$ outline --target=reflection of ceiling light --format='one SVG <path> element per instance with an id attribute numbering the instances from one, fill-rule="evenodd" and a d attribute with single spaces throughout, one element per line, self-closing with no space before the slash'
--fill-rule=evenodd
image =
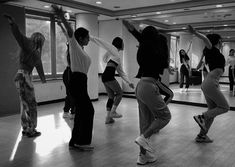
<path id="1" fill-rule="evenodd" d="M 229 26 L 226 24 L 224 25 L 222 26 Z"/>
<path id="2" fill-rule="evenodd" d="M 161 14 L 161 12 L 156 12 L 156 14 Z"/>
<path id="3" fill-rule="evenodd" d="M 186 29 L 186 27 L 182 27 L 182 29 Z"/>
<path id="4" fill-rule="evenodd" d="M 176 22 L 171 23 L 174 24 L 176 24 Z"/>
<path id="5" fill-rule="evenodd" d="M 99 5 L 103 3 L 100 1 L 96 1 L 96 4 L 100 4 Z"/>
<path id="6" fill-rule="evenodd" d="M 72 13 L 72 10 L 65 10 L 69 13 Z"/>
<path id="7" fill-rule="evenodd" d="M 164 22 L 169 22 L 169 20 L 164 20 Z"/>
<path id="8" fill-rule="evenodd" d="M 137 17 L 137 15 L 133 15 L 130 17 Z"/>
<path id="9" fill-rule="evenodd" d="M 50 8 L 50 6 L 46 5 L 45 4 L 44 8 Z"/>
<path id="10" fill-rule="evenodd" d="M 223 7 L 223 5 L 216 5 L 217 8 L 219 8 Z"/>

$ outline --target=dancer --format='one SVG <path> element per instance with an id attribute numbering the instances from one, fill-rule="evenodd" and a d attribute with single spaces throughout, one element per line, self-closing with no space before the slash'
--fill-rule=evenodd
<path id="1" fill-rule="evenodd" d="M 227 60 L 226 64 L 229 65 L 229 80 L 230 92 L 233 93 L 234 82 L 235 76 L 234 78 L 235 64 L 235 57 L 234 55 L 235 51 L 234 49 L 230 49 L 229 54 L 229 56 Z"/>
<path id="2" fill-rule="evenodd" d="M 158 83 L 157 85 L 159 89 L 160 94 L 164 96 L 164 100 L 167 106 L 170 103 L 173 98 L 174 94 L 172 90 L 167 86 L 163 83 L 161 81 L 161 77 L 159 74 L 158 79 Z M 141 34 L 142 33 L 135 29 L 135 28 L 131 23 L 125 20 L 123 20 L 123 23 L 124 25 L 132 35 L 136 38 L 139 43 L 141 43 L 142 39 Z M 142 74 L 142 70 L 140 67 L 139 70 L 136 76 L 136 78 L 141 78 Z M 175 74 L 173 73 L 174 69 L 173 68 L 169 66 L 168 69 L 168 70 L 170 74 Z M 166 38 L 162 35 L 160 33 L 160 35 L 165 42 L 166 42 Z M 157 131 L 158 133 L 158 130 Z"/>
<path id="3" fill-rule="evenodd" d="M 67 48 L 66 54 L 67 66 L 63 73 L 62 78 L 63 78 L 63 82 L 65 86 L 66 90 L 65 104 L 63 110 L 64 110 L 63 117 L 63 118 L 67 118 L 74 119 L 75 113 L 75 107 L 74 102 L 70 93 L 69 88 L 69 84 L 72 73 L 70 66 L 71 66 L 69 50 L 69 46 L 67 42 L 66 44 Z M 67 35 L 66 30 L 64 28 L 61 23 L 62 22 L 57 22 L 58 26 L 60 26 L 62 31 L 63 32 L 66 37 Z"/>
<path id="4" fill-rule="evenodd" d="M 92 137 L 93 123 L 94 113 L 94 109 L 88 94 L 87 87 L 87 75 L 89 68 L 91 64 L 91 59 L 83 49 L 89 42 L 89 31 L 82 27 L 77 28 L 74 33 L 72 28 L 64 17 L 64 11 L 56 5 L 52 5 L 53 10 L 56 15 L 60 18 L 65 28 L 66 28 L 69 45 L 69 49 L 71 64 L 71 68 L 72 74 L 70 80 L 70 91 L 71 95 L 74 100 L 75 107 L 80 109 L 76 111 L 74 121 L 74 125 L 71 138 L 69 142 L 69 147 L 72 148 L 79 149 L 87 151 L 93 150 L 95 148 L 91 145 Z"/>
<path id="5" fill-rule="evenodd" d="M 119 37 L 115 37 L 112 42 L 112 45 L 109 44 L 101 39 L 94 37 L 90 36 L 90 40 L 97 44 L 99 46 L 105 49 L 107 52 L 104 56 L 104 60 L 107 64 L 105 69 L 102 75 L 102 81 L 104 85 L 107 92 L 109 98 L 106 105 L 107 114 L 105 122 L 105 124 L 109 124 L 114 123 L 114 119 L 112 118 L 121 118 L 122 116 L 123 115 L 117 113 L 116 110 L 118 106 L 121 101 L 123 92 L 118 82 L 115 78 L 115 71 L 117 71 L 120 77 L 133 89 L 134 89 L 134 84 L 132 83 L 131 82 L 126 74 L 123 70 L 121 62 L 119 53 L 118 52 L 123 50 L 124 49 L 124 45 L 123 40 Z"/>
<path id="6" fill-rule="evenodd" d="M 184 49 L 182 49 L 179 51 L 180 59 L 181 66 L 180 69 L 180 84 L 179 86 L 181 90 L 182 93 L 183 89 L 184 81 L 184 78 L 186 83 L 185 88 L 185 92 L 188 92 L 189 85 L 189 81 L 190 69 L 191 71 L 189 64 L 189 59 L 190 61 L 188 54 L 187 56 L 188 50 L 186 53 Z"/>
<path id="7" fill-rule="evenodd" d="M 36 130 L 37 124 L 37 103 L 35 97 L 34 87 L 32 81 L 32 72 L 35 66 L 38 73 L 42 83 L 46 82 L 42 63 L 41 59 L 42 49 L 45 39 L 45 38 L 41 33 L 37 32 L 33 33 L 30 38 L 27 37 L 20 32 L 18 26 L 12 17 L 8 15 L 4 15 L 7 19 L 11 27 L 12 34 L 13 34 L 17 42 L 20 47 L 19 62 L 19 68 L 16 74 L 15 79 L 15 83 L 17 90 L 19 94 L 21 110 L 21 124 L 23 129 L 22 134 L 23 136 L 32 137 L 36 137 L 42 134 Z"/>
<path id="8" fill-rule="evenodd" d="M 225 65 L 225 60 L 224 56 L 220 53 L 220 49 L 222 45 L 221 38 L 221 36 L 217 34 L 209 34 L 206 36 L 196 30 L 191 26 L 189 24 L 188 28 L 189 32 L 196 35 L 198 38 L 202 39 L 206 46 L 203 52 L 205 56 L 205 59 L 209 67 L 209 71 L 201 86 L 201 88 L 203 92 L 208 106 L 208 110 L 200 115 L 195 116 L 193 117 L 198 124 L 201 128 L 200 132 L 199 133 L 195 139 L 196 142 L 206 142 L 204 143 L 214 142 L 207 135 L 208 132 L 213 122 L 215 117 L 221 114 L 228 112 L 229 108 L 228 102 L 222 93 L 219 86 L 219 80 L 221 75 L 223 74 Z"/>
<path id="9" fill-rule="evenodd" d="M 140 136 L 136 138 L 135 142 L 140 146 L 140 153 L 137 160 L 137 164 L 141 164 L 142 165 L 156 161 L 156 158 L 154 154 L 155 150 L 151 147 L 149 139 L 153 134 L 156 129 L 160 130 L 168 124 L 171 118 L 170 112 L 159 91 L 159 75 L 162 74 L 164 69 L 169 67 L 169 57 L 167 43 L 158 32 L 157 29 L 151 26 L 147 26 L 138 37 L 141 40 L 138 40 L 140 43 L 137 53 L 137 61 L 140 67 L 141 73 L 139 70 L 141 77 L 136 87 L 136 96 L 139 107 Z M 134 28 L 128 21 L 123 21 L 124 25 L 129 29 L 127 30 Z"/>

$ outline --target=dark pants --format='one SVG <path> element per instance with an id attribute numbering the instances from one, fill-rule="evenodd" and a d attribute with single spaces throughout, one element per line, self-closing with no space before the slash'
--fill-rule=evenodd
<path id="1" fill-rule="evenodd" d="M 71 109 L 71 114 L 75 114 L 75 107 L 74 102 L 69 90 L 69 81 L 72 74 L 70 67 L 68 67 L 64 70 L 63 77 L 63 82 L 65 86 L 66 90 L 65 104 L 63 110 L 64 108 L 64 112 L 69 112 Z"/>
<path id="2" fill-rule="evenodd" d="M 87 145 L 91 144 L 92 138 L 93 123 L 94 113 L 94 109 L 88 94 L 87 87 L 87 75 L 83 73 L 77 72 L 73 72 L 71 78 L 70 86 L 71 90 L 70 92 L 75 103 L 75 107 L 80 109 L 75 111 L 76 112 L 74 120 L 74 126 L 72 132 L 72 136 L 69 144 Z"/>
<path id="3" fill-rule="evenodd" d="M 233 73 L 231 72 L 235 72 L 235 69 L 232 69 L 232 66 L 229 66 L 229 81 L 230 91 L 233 91 L 234 80 Z"/>
<path id="4" fill-rule="evenodd" d="M 184 80 L 185 77 L 185 81 L 186 83 L 185 88 L 189 88 L 189 71 L 185 65 L 183 64 L 182 63 L 180 70 L 180 86 L 178 87 L 183 88 Z"/>

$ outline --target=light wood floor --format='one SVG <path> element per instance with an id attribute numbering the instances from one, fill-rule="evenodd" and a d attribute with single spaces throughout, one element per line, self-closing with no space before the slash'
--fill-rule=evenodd
<path id="1" fill-rule="evenodd" d="M 38 123 L 38 130 L 42 132 L 42 136 L 34 139 L 22 137 L 20 127 L 19 115 L 0 118 L 0 167 L 133 167 L 137 166 L 136 161 L 139 150 L 137 146 L 134 142 L 139 133 L 138 126 L 138 107 L 135 99 L 128 98 L 124 98 L 119 106 L 118 111 L 123 114 L 123 118 L 116 120 L 115 124 L 111 125 L 105 125 L 104 123 L 106 96 L 100 96 L 98 101 L 93 103 L 95 110 L 93 141 L 95 148 L 93 152 L 81 152 L 68 149 L 68 143 L 71 133 L 72 120 L 62 118 L 62 113 L 63 103 L 58 103 L 47 105 L 38 106 L 38 112 L 39 116 Z M 193 121 L 192 116 L 206 110 L 206 108 L 175 104 L 168 104 L 172 114 L 172 121 L 158 134 L 154 135 L 151 139 L 156 150 L 156 155 L 158 159 L 155 163 L 147 166 L 166 167 L 235 167 L 235 120 L 235 111 L 230 111 L 226 114 L 217 117 L 208 135 L 214 140 L 214 143 L 208 144 L 198 144 L 193 141 L 199 129 L 198 125 Z"/>

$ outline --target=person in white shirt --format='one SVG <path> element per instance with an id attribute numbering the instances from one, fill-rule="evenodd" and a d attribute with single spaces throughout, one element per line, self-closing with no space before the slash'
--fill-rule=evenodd
<path id="1" fill-rule="evenodd" d="M 234 55 L 235 51 L 234 49 L 230 49 L 229 54 L 229 56 L 226 62 L 226 65 L 229 65 L 229 80 L 230 92 L 233 92 L 234 80 L 235 63 L 235 57 Z"/>
<path id="2" fill-rule="evenodd" d="M 95 147 L 91 146 L 93 126 L 94 113 L 94 109 L 88 94 L 87 87 L 87 75 L 89 68 L 91 64 L 91 59 L 83 49 L 89 42 L 89 31 L 83 27 L 77 28 L 74 33 L 72 28 L 64 17 L 64 11 L 56 5 L 52 5 L 53 10 L 56 15 L 60 18 L 63 24 L 67 31 L 67 40 L 69 44 L 69 50 L 71 65 L 71 69 L 72 73 L 69 84 L 69 90 L 74 102 L 76 109 L 79 108 L 79 110 L 75 110 L 74 126 L 72 132 L 71 138 L 69 142 L 69 147 L 73 149 L 77 149 L 87 151 L 91 151 Z"/>
<path id="3" fill-rule="evenodd" d="M 90 37 L 90 40 L 95 43 L 99 46 L 103 48 L 107 51 L 103 59 L 105 63 L 107 63 L 106 67 L 102 75 L 102 81 L 104 85 L 107 92 L 109 98 L 106 105 L 107 114 L 105 122 L 105 124 L 109 124 L 114 123 L 114 119 L 112 118 L 121 118 L 122 116 L 123 115 L 117 113 L 116 110 L 122 98 L 122 94 L 123 94 L 122 90 L 118 82 L 115 78 L 115 71 L 117 71 L 119 75 L 130 87 L 134 89 L 134 85 L 129 79 L 127 75 L 124 71 L 121 62 L 120 58 L 119 51 L 122 51 L 124 49 L 124 45 L 123 40 L 119 37 L 115 37 L 112 42 L 112 45 L 96 37 Z"/>

